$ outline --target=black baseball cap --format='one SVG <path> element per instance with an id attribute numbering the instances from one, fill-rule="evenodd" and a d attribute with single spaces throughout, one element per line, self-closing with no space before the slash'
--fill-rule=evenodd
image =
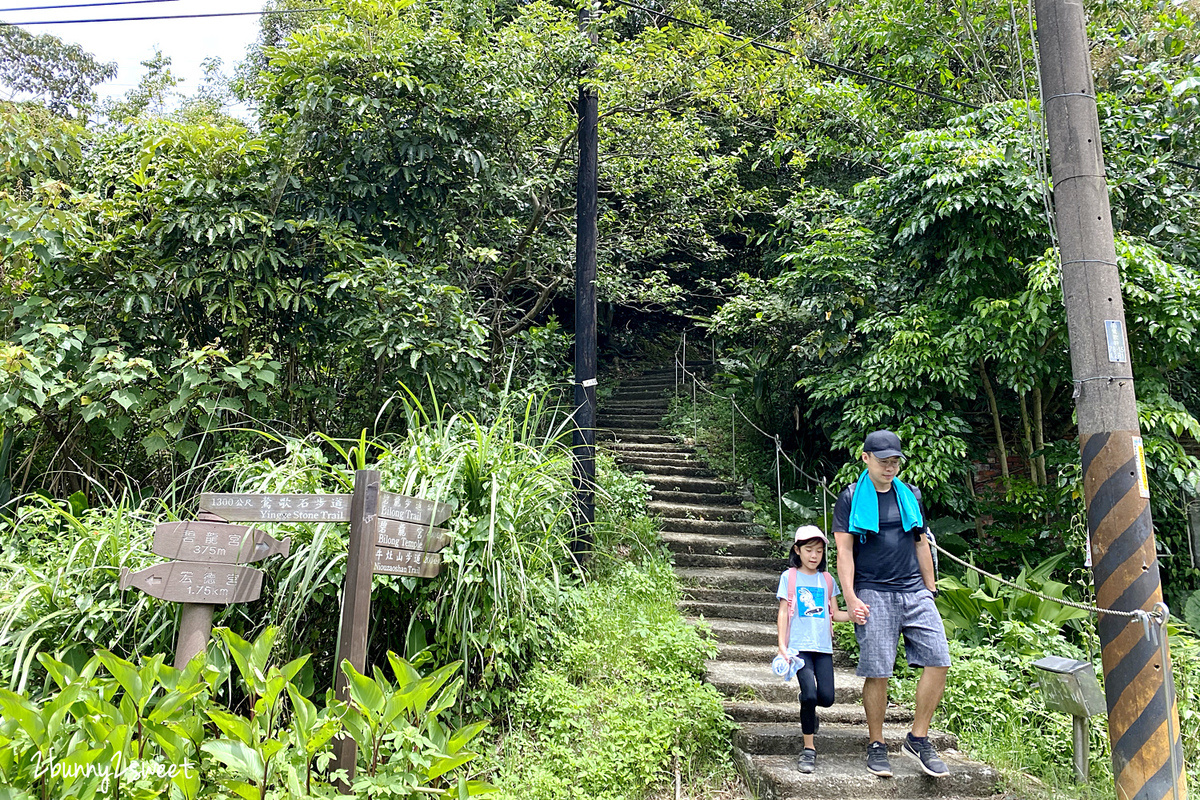
<path id="1" fill-rule="evenodd" d="M 868 434 L 864 440 L 863 451 L 871 454 L 879 459 L 883 459 L 895 457 L 904 457 L 901 442 L 898 436 L 889 430 L 878 430 Z"/>

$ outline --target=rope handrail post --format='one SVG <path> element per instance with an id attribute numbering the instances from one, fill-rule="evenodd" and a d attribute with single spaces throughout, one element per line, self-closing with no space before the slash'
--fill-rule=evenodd
<path id="1" fill-rule="evenodd" d="M 785 539 L 783 522 L 782 505 L 783 507 L 782 498 L 780 459 L 780 455 L 782 451 L 780 438 L 777 433 L 774 438 L 776 452 L 775 465 L 777 484 L 777 496 L 779 527 L 781 539 Z"/>
<path id="2" fill-rule="evenodd" d="M 698 423 L 697 400 L 697 385 L 698 377 L 693 373 L 692 396 L 692 403 L 693 407 L 692 411 L 693 425 L 693 442 L 698 444 Z"/>
<path id="3" fill-rule="evenodd" d="M 732 456 L 732 473 L 734 481 L 737 482 L 737 464 L 736 419 L 736 392 L 732 392 L 730 397 L 731 411 L 731 434 Z"/>
<path id="4" fill-rule="evenodd" d="M 828 491 L 826 478 L 822 477 L 821 482 L 822 510 L 822 524 L 828 527 Z"/>

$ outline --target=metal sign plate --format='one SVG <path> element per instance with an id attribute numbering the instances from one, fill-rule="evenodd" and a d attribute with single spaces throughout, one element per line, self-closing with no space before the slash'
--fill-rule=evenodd
<path id="1" fill-rule="evenodd" d="M 400 521 L 379 516 L 377 520 L 377 546 L 428 552 L 437 552 L 444 548 L 449 542 L 448 530 Z"/>
<path id="2" fill-rule="evenodd" d="M 282 542 L 261 531 L 249 527 L 224 523 L 195 521 L 182 521 L 158 524 L 155 528 L 152 550 L 158 555 L 186 561 L 214 563 L 248 563 L 257 561 L 277 553 L 287 557 L 290 551 L 290 538 L 285 538 Z"/>
<path id="3" fill-rule="evenodd" d="M 262 590 L 263 572 L 255 568 L 235 565 L 172 561 L 154 565 L 137 572 L 122 570 L 120 589 L 137 588 L 154 597 L 169 601 L 191 603 L 224 604 L 250 602 L 258 599 Z"/>
<path id="4" fill-rule="evenodd" d="M 429 578 L 436 577 L 440 573 L 441 561 L 441 554 L 376 546 L 374 553 L 374 573 Z"/>
<path id="5" fill-rule="evenodd" d="M 271 522 L 350 522 L 350 496 L 342 494 L 201 494 L 200 499 L 200 510 L 213 513 L 228 521 Z"/>
<path id="6" fill-rule="evenodd" d="M 381 492 L 379 516 L 394 520 L 415 523 L 419 525 L 438 525 L 447 520 L 453 511 L 449 506 L 436 502 L 389 492 Z"/>

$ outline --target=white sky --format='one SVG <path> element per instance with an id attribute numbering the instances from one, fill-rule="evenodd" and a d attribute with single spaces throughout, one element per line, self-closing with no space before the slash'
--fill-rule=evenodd
<path id="1" fill-rule="evenodd" d="M 153 57 L 156 46 L 172 59 L 172 73 L 185 81 L 176 88 L 185 95 L 193 95 L 203 79 L 202 61 L 211 55 L 222 59 L 222 71 L 229 75 L 236 63 L 243 59 L 247 48 L 257 38 L 260 16 L 126 22 L 101 22 L 85 24 L 22 25 L 24 21 L 138 17 L 256 11 L 263 8 L 262 0 L 170 0 L 132 5 L 115 5 L 68 9 L 10 12 L 3 9 L 31 6 L 44 6 L 96 2 L 100 0 L 0 0 L 0 16 L 5 22 L 16 23 L 35 35 L 49 33 L 69 42 L 77 43 L 102 62 L 116 62 L 119 70 L 115 79 L 96 88 L 101 99 L 122 96 L 137 84 L 145 69 L 139 62 Z"/>

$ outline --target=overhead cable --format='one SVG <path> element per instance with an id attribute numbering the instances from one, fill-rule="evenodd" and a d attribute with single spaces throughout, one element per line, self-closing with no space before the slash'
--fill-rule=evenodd
<path id="1" fill-rule="evenodd" d="M 74 8 L 86 8 L 106 6 L 175 2 L 178 0 L 106 0 L 102 2 L 97 2 L 51 5 L 31 6 L 0 9 L 0 13 L 69 9 Z"/>
<path id="2" fill-rule="evenodd" d="M 310 9 L 301 9 L 243 12 L 233 12 L 183 15 L 170 15 L 116 18 L 97 18 L 89 19 L 28 21 L 16 23 L 8 22 L 0 22 L 0 27 L 14 27 L 30 25 L 49 25 L 95 23 L 147 21 L 162 20 L 192 19 L 273 15 L 277 14 L 312 13 L 332 10 L 327 8 L 312 8 Z"/>

